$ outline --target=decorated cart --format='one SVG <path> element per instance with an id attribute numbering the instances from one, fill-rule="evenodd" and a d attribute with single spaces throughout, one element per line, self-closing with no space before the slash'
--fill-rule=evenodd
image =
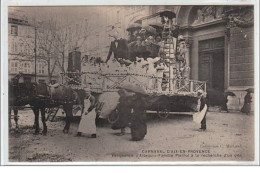
<path id="1" fill-rule="evenodd" d="M 146 32 L 147 39 L 145 41 L 149 42 L 145 47 L 145 52 L 150 51 L 150 55 L 159 55 L 156 57 L 149 57 L 149 52 L 146 58 L 140 57 L 136 57 L 136 61 L 126 65 L 112 60 L 107 63 L 97 63 L 90 58 L 80 59 L 81 65 L 78 69 L 72 69 L 67 73 L 62 74 L 66 82 L 64 82 L 76 90 L 80 90 L 87 88 L 92 92 L 100 94 L 99 101 L 100 101 L 99 110 L 102 118 L 108 118 L 108 115 L 115 109 L 119 99 L 118 90 L 121 89 L 130 89 L 126 86 L 132 86 L 129 88 L 141 88 L 149 103 L 150 103 L 145 113 L 152 114 L 157 114 L 161 117 L 165 118 L 170 114 L 193 114 L 199 111 L 201 95 L 197 93 L 201 93 L 204 98 L 206 95 L 206 81 L 189 80 L 190 74 L 190 68 L 186 62 L 185 51 L 185 41 L 181 35 L 179 35 L 178 27 L 173 22 L 176 14 L 168 10 L 158 11 L 158 15 L 162 18 L 161 31 L 161 42 L 150 42 L 148 38 L 152 40 L 152 32 Z M 158 27 L 158 25 L 149 25 L 154 26 Z"/>

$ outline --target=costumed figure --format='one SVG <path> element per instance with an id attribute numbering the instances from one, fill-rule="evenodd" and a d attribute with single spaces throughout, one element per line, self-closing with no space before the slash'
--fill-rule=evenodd
<path id="1" fill-rule="evenodd" d="M 150 89 L 150 90 L 155 88 L 155 78 L 152 77 L 155 76 L 156 75 L 156 71 L 157 71 L 155 67 L 154 66 L 156 62 L 160 60 L 160 57 L 155 57 L 157 58 L 148 58 L 147 60 L 148 64 L 148 68 L 147 73 L 150 77 L 151 76 L 150 78 L 149 76 L 148 83 L 148 89 Z"/>
<path id="2" fill-rule="evenodd" d="M 139 141 L 143 139 L 147 133 L 146 115 L 145 114 L 146 104 L 145 99 L 142 94 L 138 93 L 135 93 L 134 97 L 133 95 L 133 98 L 131 106 L 133 110 L 133 112 L 131 120 L 131 136 L 133 141 Z"/>
<path id="3" fill-rule="evenodd" d="M 131 117 L 131 109 L 132 111 L 131 105 L 133 93 L 127 91 L 123 89 L 122 89 L 118 91 L 118 93 L 120 96 L 119 103 L 116 110 L 113 112 L 118 115 L 118 120 L 114 123 L 112 124 L 111 128 L 114 130 L 120 129 L 122 131 L 116 135 L 121 136 L 125 134 L 125 128 L 130 125 L 129 124 Z"/>
<path id="4" fill-rule="evenodd" d="M 157 83 L 156 87 L 159 92 L 163 91 L 162 90 L 162 84 L 163 76 L 163 72 L 165 68 L 165 65 L 161 62 L 157 65 L 156 70 L 157 70 L 156 75 L 156 80 L 157 78 L 156 85 Z"/>
<path id="5" fill-rule="evenodd" d="M 134 41 L 128 44 L 129 50 L 129 59 L 132 61 L 136 61 L 136 57 L 143 57 L 143 53 L 145 48 L 145 44 L 144 44 L 142 36 L 139 33 L 136 37 L 136 41 Z"/>
<path id="6" fill-rule="evenodd" d="M 128 48 L 127 41 L 124 39 L 120 38 L 120 34 L 118 30 L 116 30 L 113 26 L 112 28 L 114 32 L 115 33 L 109 34 L 109 36 L 114 38 L 114 41 L 111 42 L 109 52 L 107 58 L 105 62 L 107 63 L 109 61 L 112 54 L 113 52 L 114 56 L 114 59 L 121 63 L 123 63 L 125 62 L 123 61 L 128 59 Z"/>

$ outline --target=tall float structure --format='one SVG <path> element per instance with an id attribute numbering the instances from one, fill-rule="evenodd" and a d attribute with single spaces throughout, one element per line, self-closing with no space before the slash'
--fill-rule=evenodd
<path id="1" fill-rule="evenodd" d="M 176 24 L 175 18 L 176 14 L 170 10 L 162 10 L 155 14 L 161 17 L 161 25 L 156 27 L 161 27 L 161 36 L 162 40 L 157 45 L 159 48 L 158 57 L 150 58 L 151 62 L 155 59 L 160 61 L 155 62 L 158 67 L 154 68 L 154 64 L 141 64 L 146 61 L 141 57 L 136 57 L 137 61 L 127 66 L 118 62 L 107 64 L 96 61 L 95 57 L 88 57 L 86 56 L 80 59 L 81 65 L 81 69 L 75 70 L 74 67 L 70 67 L 79 63 L 74 62 L 75 58 L 79 61 L 76 57 L 81 54 L 79 52 L 75 51 L 70 54 L 72 58 L 72 63 L 69 63 L 69 73 L 63 74 L 66 78 L 68 84 L 78 90 L 86 88 L 95 93 L 116 92 L 121 88 L 130 89 L 134 92 L 138 92 L 144 94 L 152 102 L 147 111 L 147 113 L 157 113 L 159 116 L 166 117 L 170 114 L 185 114 L 189 112 L 198 112 L 199 110 L 201 96 L 197 93 L 201 93 L 205 98 L 206 94 L 206 81 L 189 80 L 190 67 L 188 63 L 186 63 L 185 55 L 186 47 L 185 41 L 179 32 L 179 28 Z M 147 65 L 147 69 L 143 68 Z M 146 28 L 143 25 L 142 28 Z"/>

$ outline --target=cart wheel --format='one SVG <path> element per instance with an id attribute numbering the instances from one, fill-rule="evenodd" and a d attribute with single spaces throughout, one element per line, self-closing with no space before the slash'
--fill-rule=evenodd
<path id="1" fill-rule="evenodd" d="M 116 122 L 117 120 L 118 122 L 119 117 L 119 113 L 117 109 L 115 111 L 108 116 L 108 122 L 112 124 Z"/>
<path id="2" fill-rule="evenodd" d="M 166 119 L 169 115 L 169 113 L 167 109 L 162 110 L 164 111 L 158 111 L 158 116 L 161 118 Z"/>

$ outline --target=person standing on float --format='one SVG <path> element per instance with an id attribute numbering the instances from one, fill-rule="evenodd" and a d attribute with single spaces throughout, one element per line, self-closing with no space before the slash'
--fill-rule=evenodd
<path id="1" fill-rule="evenodd" d="M 123 59 L 128 59 L 128 45 L 126 40 L 121 38 L 120 37 L 120 32 L 114 27 L 112 27 L 112 29 L 113 33 L 108 35 L 113 38 L 115 40 L 110 43 L 110 47 L 109 52 L 107 58 L 105 62 L 107 63 L 110 59 L 113 52 L 114 56 L 114 59 L 120 62 L 120 58 Z"/>

